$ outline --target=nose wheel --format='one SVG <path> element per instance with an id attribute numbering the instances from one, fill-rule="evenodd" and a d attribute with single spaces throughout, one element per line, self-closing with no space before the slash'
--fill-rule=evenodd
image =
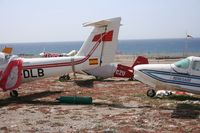
<path id="1" fill-rule="evenodd" d="M 156 91 L 153 89 L 149 89 L 147 92 L 147 96 L 150 97 L 154 97 L 156 95 Z"/>
<path id="2" fill-rule="evenodd" d="M 18 91 L 17 90 L 13 90 L 11 91 L 10 92 L 10 96 L 15 98 L 18 97 Z"/>

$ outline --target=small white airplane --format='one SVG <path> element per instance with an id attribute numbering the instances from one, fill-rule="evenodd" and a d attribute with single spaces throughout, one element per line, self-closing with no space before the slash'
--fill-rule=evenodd
<path id="1" fill-rule="evenodd" d="M 73 50 L 68 53 L 59 53 L 47 52 L 43 52 L 39 54 L 41 57 L 47 57 L 45 58 L 52 57 L 65 57 L 74 56 L 78 53 L 77 52 L 76 50 Z"/>
<path id="2" fill-rule="evenodd" d="M 118 18 L 114 18 L 100 21 L 91 23 L 84 24 L 84 26 L 93 26 L 94 28 L 88 38 L 83 44 L 79 51 L 75 56 L 65 57 L 40 58 L 21 58 L 13 55 L 9 55 L 3 52 L 0 52 L 0 87 L 5 91 L 10 90 L 10 95 L 14 97 L 18 97 L 18 93 L 16 90 L 20 85 L 22 83 L 29 82 L 35 80 L 52 76 L 61 75 L 64 73 L 68 73 L 78 71 L 95 68 L 99 66 L 103 66 L 112 62 L 113 62 L 115 54 L 116 49 L 116 45 L 118 41 L 118 36 L 121 18 L 119 16 Z"/>
<path id="3" fill-rule="evenodd" d="M 163 89 L 173 89 L 192 93 L 196 94 L 200 94 L 200 57 L 196 57 L 192 56 L 187 58 L 186 58 L 172 64 L 155 64 L 139 65 L 134 67 L 134 78 L 154 88 L 158 89 L 162 88 Z M 156 93 L 154 89 L 149 89 L 147 92 L 147 96 L 151 97 L 155 97 Z"/>

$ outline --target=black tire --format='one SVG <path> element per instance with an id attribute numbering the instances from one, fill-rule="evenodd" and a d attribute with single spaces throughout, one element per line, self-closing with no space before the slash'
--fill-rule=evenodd
<path id="1" fill-rule="evenodd" d="M 96 76 L 95 75 L 96 80 L 100 80 L 100 81 L 104 79 L 104 78 Z"/>
<path id="2" fill-rule="evenodd" d="M 127 80 L 130 81 L 134 81 L 135 80 L 134 77 L 131 77 Z"/>
<path id="3" fill-rule="evenodd" d="M 149 89 L 147 92 L 147 96 L 150 97 L 154 97 L 156 95 L 156 91 L 153 89 Z"/>
<path id="4" fill-rule="evenodd" d="M 11 91 L 10 92 L 10 96 L 15 98 L 18 97 L 18 91 L 14 90 L 13 90 Z"/>
<path id="5" fill-rule="evenodd" d="M 70 80 L 70 76 L 68 75 L 62 75 L 64 76 L 60 76 L 59 79 L 60 82 L 64 82 L 68 80 Z"/>
<path id="6" fill-rule="evenodd" d="M 60 76 L 59 79 L 60 82 L 64 82 L 64 80 L 63 76 Z"/>
<path id="7" fill-rule="evenodd" d="M 68 75 L 66 75 L 64 76 L 65 80 L 70 80 L 70 76 Z"/>

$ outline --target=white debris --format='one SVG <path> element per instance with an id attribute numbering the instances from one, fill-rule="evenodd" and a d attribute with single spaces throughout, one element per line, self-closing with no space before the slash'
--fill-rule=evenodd
<path id="1" fill-rule="evenodd" d="M 172 92 L 167 90 L 158 90 L 156 93 L 156 97 L 159 97 L 160 98 L 172 95 Z"/>

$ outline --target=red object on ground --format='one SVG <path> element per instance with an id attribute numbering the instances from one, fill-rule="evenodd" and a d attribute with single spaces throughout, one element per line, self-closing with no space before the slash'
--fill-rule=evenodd
<path id="1" fill-rule="evenodd" d="M 186 92 L 176 91 L 175 94 L 182 95 L 187 95 L 187 93 Z"/>

